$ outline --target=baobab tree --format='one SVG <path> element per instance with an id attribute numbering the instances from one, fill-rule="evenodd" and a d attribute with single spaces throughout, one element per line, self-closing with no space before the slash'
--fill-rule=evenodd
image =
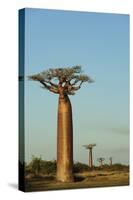
<path id="1" fill-rule="evenodd" d="M 89 149 L 89 166 L 92 170 L 93 165 L 93 161 L 92 150 L 95 145 L 96 147 L 96 144 L 91 144 L 87 145 L 83 145 L 88 151 Z"/>
<path id="2" fill-rule="evenodd" d="M 106 159 L 102 157 L 98 158 L 97 160 L 100 164 L 101 169 L 103 165 L 103 161 Z"/>
<path id="3" fill-rule="evenodd" d="M 87 82 L 90 83 L 94 81 L 87 75 L 82 74 L 81 66 L 72 66 L 74 67 L 60 68 L 51 68 L 47 70 L 37 74 L 29 76 L 30 81 L 31 80 L 37 81 L 43 86 L 41 87 L 55 94 L 59 95 L 58 106 L 58 110 L 57 131 L 57 179 L 58 181 L 67 182 L 71 182 L 74 180 L 73 173 L 73 129 L 72 114 L 72 110 L 71 103 L 69 97 L 69 95 L 74 95 L 76 91 L 80 89 L 83 83 Z"/>
<path id="4" fill-rule="evenodd" d="M 112 166 L 112 157 L 109 157 L 109 161 L 110 161 L 109 165 Z"/>

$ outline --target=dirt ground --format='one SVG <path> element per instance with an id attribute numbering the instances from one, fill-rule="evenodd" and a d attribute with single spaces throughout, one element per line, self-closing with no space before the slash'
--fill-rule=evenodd
<path id="1" fill-rule="evenodd" d="M 71 183 L 64 183 L 58 182 L 56 181 L 56 177 L 54 176 L 48 175 L 50 176 L 31 177 L 27 177 L 26 180 L 26 187 L 25 191 L 29 192 L 32 191 L 39 191 L 54 190 L 67 189 L 86 188 L 100 187 L 117 186 L 124 186 L 129 185 L 129 172 L 123 171 L 113 171 L 107 172 L 109 171 L 93 171 L 91 172 L 87 172 L 74 174 L 75 178 L 75 181 Z"/>

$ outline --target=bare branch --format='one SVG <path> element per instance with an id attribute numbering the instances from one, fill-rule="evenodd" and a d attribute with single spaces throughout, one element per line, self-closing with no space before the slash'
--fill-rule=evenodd
<path id="1" fill-rule="evenodd" d="M 80 89 L 80 86 L 76 86 L 78 87 L 72 87 L 72 91 L 75 91 Z"/>
<path id="2" fill-rule="evenodd" d="M 50 91 L 54 93 L 59 94 L 59 91 L 53 87 L 50 87 Z"/>
<path id="3" fill-rule="evenodd" d="M 44 82 L 51 84 L 49 85 L 56 87 L 54 88 L 58 88 L 58 85 L 53 83 L 54 82 L 52 82 L 48 80 L 44 80 Z"/>
<path id="4" fill-rule="evenodd" d="M 72 85 L 72 86 L 79 82 L 80 81 L 74 78 L 72 79 L 71 80 L 71 81 L 74 80 L 74 82 L 70 84 Z"/>
<path id="5" fill-rule="evenodd" d="M 39 81 L 42 85 L 43 83 L 44 88 L 50 90 L 50 86 L 48 86 L 45 82 L 41 81 Z"/>
<path id="6" fill-rule="evenodd" d="M 52 92 L 58 94 L 59 93 L 57 89 L 58 88 L 56 88 L 52 86 L 47 85 L 44 81 L 40 81 L 41 84 L 43 84 L 44 88 L 47 89 Z"/>

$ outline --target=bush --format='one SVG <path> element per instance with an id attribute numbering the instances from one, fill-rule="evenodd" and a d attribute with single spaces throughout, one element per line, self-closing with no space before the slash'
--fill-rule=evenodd
<path id="1" fill-rule="evenodd" d="M 89 166 L 85 164 L 78 162 L 74 164 L 73 169 L 75 173 L 77 173 L 87 171 L 89 170 Z"/>
<path id="2" fill-rule="evenodd" d="M 26 166 L 26 170 L 28 173 L 28 171 L 32 173 L 36 176 L 40 176 L 39 175 L 42 169 L 42 165 L 43 161 L 41 158 L 40 156 L 40 158 L 33 156 L 32 155 L 32 160 L 29 164 L 29 165 Z"/>
<path id="3" fill-rule="evenodd" d="M 55 174 L 56 170 L 56 161 L 46 161 L 41 159 L 41 157 L 39 158 L 34 156 L 33 155 L 32 160 L 27 166 L 26 164 L 26 175 L 30 173 L 34 174 L 35 176 L 39 176 L 41 174 L 47 174 L 47 175 L 51 174 Z"/>
<path id="4" fill-rule="evenodd" d="M 128 171 L 129 170 L 129 166 L 118 163 L 114 164 L 112 164 L 112 166 L 105 164 L 102 166 L 102 169 L 100 166 L 96 166 L 95 165 L 94 170 L 101 170 L 105 171 L 103 170 L 110 171 Z"/>
<path id="5" fill-rule="evenodd" d="M 21 163 L 20 165 L 21 169 L 22 167 L 24 172 L 25 169 L 25 175 L 32 174 L 34 174 L 34 176 L 40 176 L 40 174 L 49 175 L 54 175 L 56 172 L 57 167 L 56 160 L 54 161 L 46 161 L 41 159 L 41 157 L 39 158 L 34 156 L 33 155 L 32 160 L 29 164 L 23 164 L 23 167 Z M 93 168 L 92 169 L 86 164 L 78 162 L 76 162 L 75 164 L 74 162 L 73 169 L 74 173 L 80 173 L 89 171 L 94 170 L 105 171 L 103 170 L 112 171 L 129 171 L 129 166 L 124 165 L 117 163 L 110 166 L 106 164 L 102 166 L 102 168 L 99 166 L 93 166 Z"/>
<path id="6" fill-rule="evenodd" d="M 56 161 L 43 161 L 42 166 L 42 171 L 41 169 L 42 173 L 47 174 L 55 174 L 56 172 Z"/>
<path id="7" fill-rule="evenodd" d="M 121 163 L 118 163 L 114 164 L 110 167 L 112 171 L 118 171 L 116 170 L 121 171 L 129 170 L 129 166 L 120 164 Z"/>

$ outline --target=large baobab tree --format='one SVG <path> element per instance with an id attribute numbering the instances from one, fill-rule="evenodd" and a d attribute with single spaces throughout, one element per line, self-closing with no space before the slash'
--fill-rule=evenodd
<path id="1" fill-rule="evenodd" d="M 102 157 L 98 158 L 97 160 L 100 164 L 101 169 L 103 165 L 103 161 L 106 159 Z"/>
<path id="2" fill-rule="evenodd" d="M 83 145 L 88 151 L 89 149 L 89 166 L 92 170 L 93 165 L 93 161 L 92 150 L 95 145 L 96 147 L 96 144 L 91 144 L 87 145 Z"/>
<path id="3" fill-rule="evenodd" d="M 88 76 L 83 74 L 82 73 L 81 66 L 72 66 L 74 67 L 62 68 L 51 68 L 47 70 L 37 74 L 29 76 L 29 79 L 36 81 L 37 81 L 41 84 L 43 88 L 55 94 L 59 95 L 58 108 L 58 112 L 57 133 L 57 180 L 64 182 L 69 182 L 73 181 L 73 131 L 72 114 L 71 101 L 70 103 L 69 95 L 74 95 L 77 90 L 79 90 L 84 82 L 88 82 L 90 83 L 94 81 Z"/>

